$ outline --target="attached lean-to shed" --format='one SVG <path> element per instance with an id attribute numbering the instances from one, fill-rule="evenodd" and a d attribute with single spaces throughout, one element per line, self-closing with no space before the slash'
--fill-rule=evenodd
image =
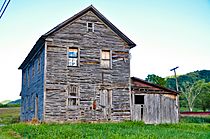
<path id="1" fill-rule="evenodd" d="M 179 120 L 179 111 L 178 98 L 178 94 L 177 92 L 158 85 L 150 83 L 135 77 L 131 77 L 132 88 L 131 95 L 131 99 L 132 119 L 135 120 L 139 121 L 143 121 L 148 124 L 171 123 L 177 123 Z"/>

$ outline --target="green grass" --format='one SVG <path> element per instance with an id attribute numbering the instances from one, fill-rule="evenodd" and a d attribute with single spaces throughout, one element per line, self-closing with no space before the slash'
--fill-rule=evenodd
<path id="1" fill-rule="evenodd" d="M 20 108 L 18 107 L 11 107 L 9 108 L 0 108 L 0 124 L 8 124 L 15 123 L 19 122 L 19 118 Z"/>
<path id="2" fill-rule="evenodd" d="M 60 139 L 72 138 L 78 139 L 82 138 L 93 139 L 97 138 L 98 139 L 105 139 L 109 138 L 114 139 L 143 139 L 147 138 L 154 139 L 188 139 L 186 138 L 195 139 L 206 139 L 210 138 L 210 117 L 182 117 L 180 123 L 176 124 L 149 125 L 145 125 L 144 123 L 140 122 L 130 122 L 130 121 L 118 123 L 95 123 L 89 124 L 91 123 L 63 124 L 43 124 L 35 125 L 24 123 L 16 123 L 15 119 L 19 118 L 19 108 L 0 108 L 0 115 L 1 121 L 3 118 L 3 124 L 9 124 L 0 128 L 0 139 L 11 139 L 18 138 L 37 139 L 41 139 L 46 138 L 55 139 L 59 138 Z M 16 124 L 10 124 L 14 122 Z"/>
<path id="3" fill-rule="evenodd" d="M 91 124 L 87 123 L 67 124 L 47 124 L 33 125 L 22 123 L 14 124 L 3 127 L 0 128 L 0 137 L 13 138 L 42 138 L 49 138 L 54 139 L 61 138 L 59 139 L 74 138 L 76 139 L 81 138 L 98 138 L 96 139 L 117 138 L 129 139 L 136 138 L 147 138 L 156 139 L 158 138 L 163 139 L 167 138 L 184 139 L 188 138 L 193 139 L 197 139 L 197 138 L 201 139 L 210 138 L 210 124 L 185 123 L 173 124 L 151 125 L 146 125 L 141 122 L 124 122 L 120 123 L 97 123 Z"/>

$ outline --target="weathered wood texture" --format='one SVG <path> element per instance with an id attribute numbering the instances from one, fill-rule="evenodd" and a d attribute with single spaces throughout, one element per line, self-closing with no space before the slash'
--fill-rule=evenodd
<path id="1" fill-rule="evenodd" d="M 44 53 L 44 49 L 41 49 L 41 50 L 37 52 L 33 58 L 22 70 L 22 81 L 21 100 L 21 112 L 20 117 L 21 121 L 25 121 L 30 120 L 35 117 L 36 104 L 36 95 L 38 98 L 38 119 L 41 120 L 43 119 L 43 102 L 44 82 L 44 61 L 45 57 Z"/>
<path id="2" fill-rule="evenodd" d="M 85 14 L 51 35 L 47 39 L 52 41 L 47 41 L 47 57 L 46 80 L 46 89 L 45 112 L 45 121 L 57 121 L 86 120 L 84 121 L 93 120 L 108 120 L 108 119 L 117 121 L 120 120 L 127 120 L 131 119 L 129 97 L 129 76 L 130 72 L 129 47 L 125 42 L 108 27 L 93 13 L 90 11 Z M 69 107 L 66 105 L 67 99 L 67 86 L 72 83 L 79 85 L 80 97 L 80 106 Z M 79 67 L 67 67 L 67 51 L 69 47 L 75 47 L 79 49 Z M 112 69 L 103 69 L 100 65 L 100 50 L 107 49 L 111 51 L 112 55 Z M 100 90 L 103 89 L 112 90 L 112 108 L 104 108 L 100 106 Z M 89 22 L 94 22 L 94 32 L 87 32 L 86 23 Z M 92 104 L 95 99 L 96 101 L 96 110 L 93 111 Z M 103 74 L 103 81 L 102 78 L 102 72 Z"/>
<path id="3" fill-rule="evenodd" d="M 132 107 L 131 105 L 132 111 L 132 119 L 135 120 L 141 120 L 148 124 L 170 123 L 177 123 L 179 120 L 179 114 L 178 103 L 177 98 L 178 100 L 178 96 L 176 93 L 170 92 L 167 91 L 157 87 L 151 86 L 140 81 L 132 81 Z M 137 95 L 143 95 L 144 97 L 144 104 L 135 104 L 135 96 Z"/>

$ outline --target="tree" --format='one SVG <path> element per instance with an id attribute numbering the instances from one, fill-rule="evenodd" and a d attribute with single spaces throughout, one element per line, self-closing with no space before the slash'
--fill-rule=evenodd
<path id="1" fill-rule="evenodd" d="M 152 83 L 157 84 L 161 86 L 166 87 L 166 82 L 165 78 L 163 78 L 154 74 L 149 74 L 145 80 Z"/>
<path id="2" fill-rule="evenodd" d="M 199 81 L 192 83 L 188 82 L 184 82 L 180 88 L 181 91 L 185 98 L 187 102 L 187 104 L 189 111 L 192 111 L 194 107 L 195 101 L 199 94 L 200 94 L 204 91 L 203 90 L 205 83 L 205 81 L 203 80 L 199 80 Z"/>
<path id="3" fill-rule="evenodd" d="M 208 109 L 210 109 L 210 82 L 208 83 L 204 83 L 202 86 L 201 92 L 198 96 L 195 103 L 197 108 L 201 108 L 204 112 Z"/>

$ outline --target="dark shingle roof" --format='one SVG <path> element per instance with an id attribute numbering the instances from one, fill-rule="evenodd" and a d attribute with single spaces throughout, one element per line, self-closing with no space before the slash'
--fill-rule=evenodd
<path id="1" fill-rule="evenodd" d="M 93 6 L 91 4 L 90 6 L 81 11 L 65 21 L 61 23 L 46 33 L 40 37 L 27 56 L 23 62 L 18 69 L 23 69 L 25 66 L 31 59 L 36 53 L 40 49 L 45 45 L 43 44 L 46 38 L 50 35 L 57 31 L 69 23 L 73 21 L 82 15 L 89 11 L 91 11 L 96 15 L 108 26 L 120 37 L 132 48 L 136 46 L 136 44 L 132 41 L 116 27 L 107 19 Z M 40 47 L 41 45 L 42 47 Z"/>
<path id="2" fill-rule="evenodd" d="M 169 92 L 173 94 L 177 94 L 180 93 L 173 90 L 169 89 L 165 87 L 163 87 L 159 85 L 151 83 L 136 77 L 131 77 L 132 82 L 133 81 L 136 81 L 150 86 L 154 87 L 158 89 L 161 89 L 165 91 Z"/>

